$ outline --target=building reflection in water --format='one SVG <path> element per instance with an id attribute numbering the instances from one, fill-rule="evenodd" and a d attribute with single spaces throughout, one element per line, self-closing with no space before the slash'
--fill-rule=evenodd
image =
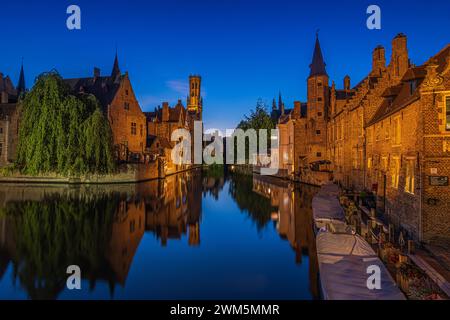
<path id="1" fill-rule="evenodd" d="M 309 256 L 311 287 L 312 294 L 317 297 L 317 268 L 310 205 L 315 189 L 311 187 L 296 188 L 291 184 L 268 178 L 239 175 L 227 175 L 216 168 L 212 170 L 196 170 L 140 184 L 122 184 L 107 186 L 98 185 L 70 187 L 60 185 L 50 186 L 31 185 L 27 186 L 10 184 L 0 186 L 0 282 L 10 280 L 5 278 L 6 271 L 11 270 L 14 286 L 19 286 L 33 299 L 55 299 L 66 289 L 66 267 L 75 264 L 81 267 L 83 280 L 87 280 L 92 291 L 99 281 L 108 283 L 113 298 L 116 284 L 124 287 L 135 255 L 145 233 L 152 233 L 162 246 L 169 246 L 171 240 L 186 241 L 189 246 L 199 246 L 201 241 L 202 195 L 217 198 L 228 182 L 228 192 L 242 212 L 249 215 L 259 231 L 274 221 L 279 235 L 288 240 L 296 254 L 296 263 L 303 263 L 304 258 Z"/>
<path id="2" fill-rule="evenodd" d="M 124 286 L 136 251 L 145 232 L 153 232 L 164 247 L 170 239 L 180 239 L 184 233 L 188 235 L 188 245 L 196 246 L 200 245 L 200 230 L 202 187 L 202 172 L 193 171 L 182 174 L 170 176 L 163 180 L 157 180 L 145 183 L 104 186 L 78 186 L 80 187 L 6 185 L 0 186 L 0 282 L 11 263 L 13 270 L 14 283 L 18 281 L 32 299 L 54 299 L 64 290 L 66 282 L 65 271 L 68 265 L 76 264 L 80 266 L 83 278 L 89 281 L 92 290 L 97 281 L 107 281 L 112 296 L 116 283 Z"/>
<path id="3" fill-rule="evenodd" d="M 270 206 L 274 209 L 271 213 L 271 219 L 275 222 L 277 231 L 281 237 L 288 240 L 291 246 L 296 253 L 296 263 L 301 265 L 303 257 L 309 257 L 310 284 L 310 288 L 314 297 L 319 297 L 318 284 L 318 268 L 316 250 L 312 222 L 312 211 L 311 204 L 312 198 L 318 189 L 305 185 L 299 186 L 289 182 L 276 178 L 265 176 L 254 176 L 253 181 L 253 192 L 263 196 L 270 200 Z"/>

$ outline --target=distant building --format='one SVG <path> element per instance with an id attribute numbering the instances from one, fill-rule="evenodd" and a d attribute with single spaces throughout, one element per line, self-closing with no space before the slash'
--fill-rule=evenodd
<path id="1" fill-rule="evenodd" d="M 147 141 L 146 117 L 142 111 L 135 95 L 128 73 L 122 74 L 120 70 L 117 54 L 116 55 L 111 75 L 107 76 L 101 76 L 100 69 L 94 68 L 93 77 L 82 78 L 64 79 L 65 83 L 68 84 L 74 94 L 92 94 L 97 98 L 101 105 L 102 109 L 110 124 L 113 136 L 113 141 L 117 159 L 124 161 L 139 161 L 143 160 Z"/>
<path id="2" fill-rule="evenodd" d="M 188 130 L 191 134 L 191 144 L 193 148 L 194 142 L 194 121 L 202 121 L 203 101 L 201 94 L 201 77 L 196 75 L 189 77 L 189 94 L 187 98 L 187 109 L 180 99 L 174 107 L 170 107 L 168 102 L 163 102 L 162 108 L 158 106 L 154 111 L 145 113 L 147 126 L 148 141 L 152 143 L 147 145 L 149 154 L 155 155 L 154 148 L 159 144 L 164 144 L 164 155 L 158 154 L 165 157 L 168 173 L 182 170 L 186 168 L 186 165 L 177 166 L 173 165 L 170 155 L 170 149 L 166 147 L 169 143 L 172 149 L 176 142 L 172 140 L 172 135 L 175 130 L 182 129 Z M 193 155 L 193 149 L 191 149 L 191 155 Z"/>
<path id="3" fill-rule="evenodd" d="M 22 64 L 17 89 L 13 84 L 9 76 L 4 77 L 4 75 L 0 72 L 0 94 L 1 98 L 0 103 L 0 167 L 11 163 L 16 159 L 16 151 L 18 139 L 19 123 L 19 118 L 17 108 L 17 103 L 20 97 L 25 91 L 25 82 L 23 66 Z"/>

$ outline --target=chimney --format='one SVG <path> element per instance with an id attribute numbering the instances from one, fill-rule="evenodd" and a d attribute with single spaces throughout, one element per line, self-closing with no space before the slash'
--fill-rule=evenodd
<path id="1" fill-rule="evenodd" d="M 345 91 L 349 91 L 351 87 L 351 83 L 350 78 L 347 74 L 344 78 L 344 89 Z"/>
<path id="2" fill-rule="evenodd" d="M 386 66 L 385 49 L 382 45 L 376 47 L 373 51 L 372 56 L 372 73 L 377 76 L 381 75 L 382 70 L 384 70 Z"/>
<path id="3" fill-rule="evenodd" d="M 392 53 L 391 60 L 389 65 L 391 74 L 391 77 L 395 80 L 399 80 L 409 68 L 409 61 L 407 45 L 407 38 L 405 34 L 400 33 L 393 39 L 392 44 Z"/>
<path id="4" fill-rule="evenodd" d="M 168 102 L 163 102 L 162 115 L 162 121 L 165 122 L 169 120 L 169 106 Z"/>
<path id="5" fill-rule="evenodd" d="M 101 71 L 98 67 L 94 67 L 93 75 L 95 79 L 96 78 L 100 77 L 101 73 Z"/>
<path id="6" fill-rule="evenodd" d="M 1 94 L 1 103 L 4 104 L 8 103 L 9 101 L 9 96 L 7 92 L 6 91 L 2 91 Z"/>
<path id="7" fill-rule="evenodd" d="M 301 102 L 299 101 L 294 101 L 294 114 L 296 118 L 300 118 L 301 116 Z"/>

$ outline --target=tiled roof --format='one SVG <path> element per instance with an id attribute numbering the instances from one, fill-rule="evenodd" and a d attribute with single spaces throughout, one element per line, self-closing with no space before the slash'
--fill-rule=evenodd
<path id="1" fill-rule="evenodd" d="M 64 82 L 69 86 L 72 93 L 77 94 L 85 93 L 89 94 L 93 94 L 99 101 L 104 111 L 106 111 L 107 107 L 113 100 L 120 87 L 120 80 L 124 77 L 122 76 L 118 77 L 118 78 L 106 76 L 102 76 L 100 77 L 78 78 L 68 79 L 64 79 Z"/>
<path id="2" fill-rule="evenodd" d="M 368 122 L 367 126 L 370 126 L 380 121 L 420 99 L 420 92 L 419 90 L 426 76 L 426 67 L 431 63 L 435 63 L 438 65 L 437 70 L 438 73 L 443 71 L 447 66 L 447 60 L 450 53 L 450 44 L 436 55 L 429 59 L 424 65 L 417 67 L 411 67 L 405 74 L 402 79 L 400 84 L 387 88 L 382 95 L 384 99 L 379 107 L 373 118 Z M 411 81 L 415 81 L 414 91 L 411 92 Z"/>

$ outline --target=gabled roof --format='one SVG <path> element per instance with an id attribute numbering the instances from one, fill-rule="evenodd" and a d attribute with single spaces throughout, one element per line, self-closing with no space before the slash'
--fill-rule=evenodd
<path id="1" fill-rule="evenodd" d="M 409 68 L 401 80 L 399 84 L 387 88 L 382 95 L 384 99 L 378 108 L 372 119 L 368 122 L 367 126 L 370 126 L 380 121 L 406 107 L 412 103 L 420 99 L 420 88 L 426 76 L 426 67 L 432 63 L 438 65 L 437 70 L 438 73 L 443 71 L 447 66 L 447 60 L 450 53 L 450 45 L 448 45 L 436 55 L 431 58 L 422 66 Z M 413 92 L 411 92 L 411 82 L 415 81 L 415 88 Z"/>

